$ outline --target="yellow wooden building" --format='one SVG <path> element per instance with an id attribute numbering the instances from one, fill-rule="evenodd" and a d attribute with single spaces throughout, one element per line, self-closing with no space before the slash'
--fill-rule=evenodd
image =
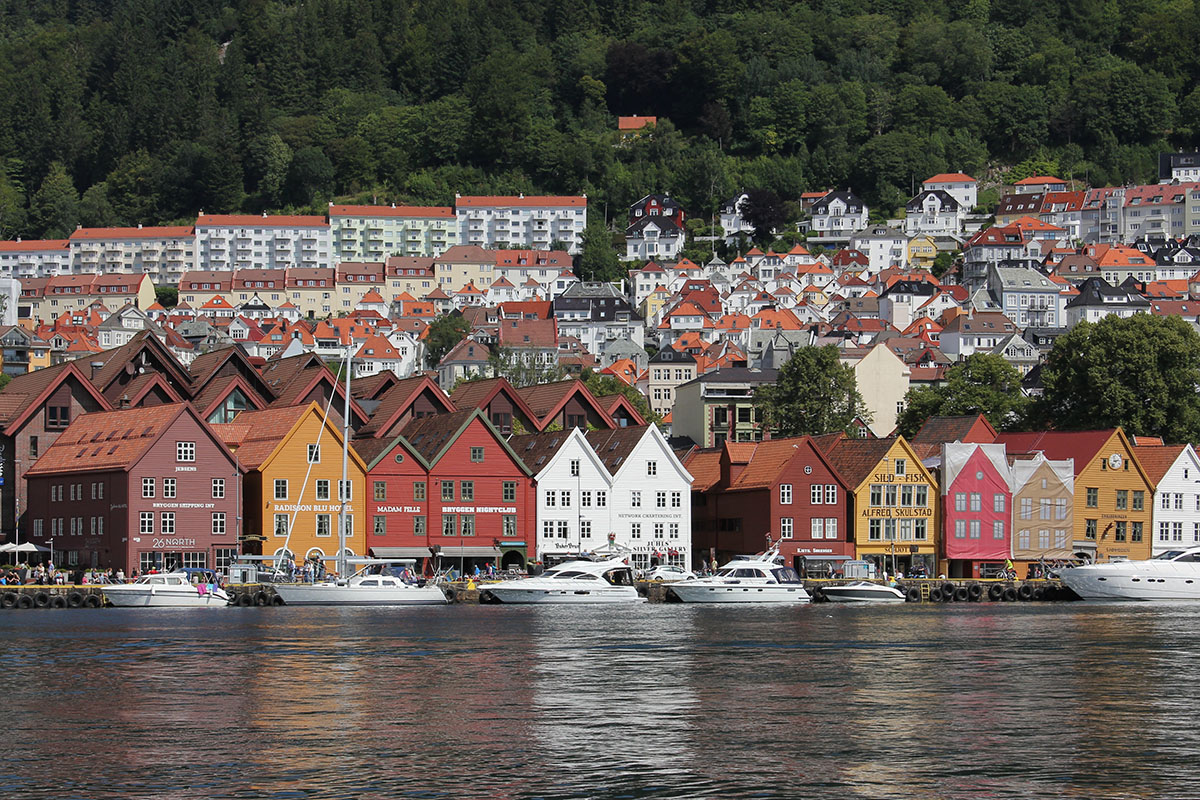
<path id="1" fill-rule="evenodd" d="M 299 562 L 305 558 L 321 560 L 332 570 L 338 544 L 337 526 L 341 506 L 342 436 L 333 419 L 323 420 L 323 409 L 315 403 L 291 407 L 242 412 L 230 423 L 214 425 L 246 472 L 241 490 L 243 497 L 243 552 L 276 556 L 286 549 Z M 367 555 L 365 489 L 366 466 L 351 447 L 348 464 L 349 494 L 346 547 L 354 555 Z"/>
<path id="2" fill-rule="evenodd" d="M 937 575 L 938 483 L 932 472 L 925 468 L 910 444 L 902 437 L 879 439 L 860 439 L 841 437 L 824 441 L 829 459 L 851 487 L 851 509 L 852 527 L 858 558 L 874 561 L 889 572 L 899 571 L 909 575 L 915 565 L 923 566 L 928 575 Z"/>
<path id="3" fill-rule="evenodd" d="M 1073 551 L 1104 561 L 1121 556 L 1133 560 L 1149 558 L 1151 553 L 1153 484 L 1137 460 L 1130 442 L 1121 428 L 1095 431 L 1015 433 L 1001 434 L 996 441 L 1005 444 L 1009 453 L 1043 453 L 1048 460 L 1074 459 L 1074 498 Z"/>

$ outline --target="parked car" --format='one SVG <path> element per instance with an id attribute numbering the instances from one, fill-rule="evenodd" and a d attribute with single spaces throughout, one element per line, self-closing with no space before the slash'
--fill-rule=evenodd
<path id="1" fill-rule="evenodd" d="M 670 565 L 660 565 L 650 570 L 646 575 L 646 580 L 669 582 L 695 579 L 696 575 L 687 569 L 678 566 Z"/>

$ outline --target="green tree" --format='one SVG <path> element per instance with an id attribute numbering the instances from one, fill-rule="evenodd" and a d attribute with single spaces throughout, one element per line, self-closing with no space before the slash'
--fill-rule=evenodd
<path id="1" fill-rule="evenodd" d="M 173 309 L 178 303 L 178 287 L 155 287 L 156 301 L 166 309 Z"/>
<path id="2" fill-rule="evenodd" d="M 89 187 L 84 193 L 79 205 L 79 216 L 81 224 L 87 227 L 106 227 L 118 225 L 119 219 L 110 201 L 106 184 L 102 182 Z"/>
<path id="3" fill-rule="evenodd" d="M 781 198 L 773 191 L 766 189 L 751 189 L 746 192 L 747 197 L 742 206 L 742 216 L 754 229 L 754 240 L 764 245 L 772 240 L 776 229 L 782 226 L 787 216 Z"/>
<path id="4" fill-rule="evenodd" d="M 798 349 L 779 372 L 776 382 L 759 387 L 754 394 L 754 403 L 763 413 L 765 424 L 777 435 L 787 436 L 819 434 L 847 430 L 857 416 L 868 420 L 869 414 L 858 388 L 853 367 L 841 362 L 838 348 L 830 345 L 823 347 L 807 347 Z"/>
<path id="5" fill-rule="evenodd" d="M 26 212 L 24 206 L 24 197 L 20 190 L 4 172 L 0 170 L 0 240 L 12 238 L 22 233 L 26 224 Z"/>
<path id="6" fill-rule="evenodd" d="M 559 381 L 566 378 L 566 371 L 559 364 L 542 365 L 532 363 L 511 348 L 493 347 L 488 356 L 489 369 L 491 377 L 502 377 L 515 387 L 522 387 Z"/>
<path id="7" fill-rule="evenodd" d="M 428 327 L 425 338 L 426 358 L 427 363 L 431 368 L 435 368 L 446 354 L 465 337 L 470 328 L 469 322 L 460 315 L 456 314 L 448 314 L 439 317 Z"/>
<path id="8" fill-rule="evenodd" d="M 950 368 L 944 385 L 933 387 L 913 387 L 907 393 L 904 401 L 905 407 L 897 422 L 899 433 L 910 438 L 929 417 L 983 414 L 997 430 L 1010 430 L 1024 423 L 1029 401 L 1022 393 L 1021 374 L 999 355 L 978 353 L 967 357 L 964 361 Z"/>
<path id="9" fill-rule="evenodd" d="M 1169 442 L 1195 442 L 1200 436 L 1200 354 L 1200 335 L 1180 317 L 1138 314 L 1125 320 L 1111 315 L 1095 323 L 1082 322 L 1056 341 L 1042 370 L 1043 394 L 1035 404 L 1035 419 L 1045 426 L 1069 430 L 1093 429 L 1120 426 L 1131 435 L 1159 436 Z"/>
<path id="10" fill-rule="evenodd" d="M 613 237 L 600 218 L 593 217 L 583 232 L 581 239 L 581 253 L 579 259 L 579 275 L 583 281 L 613 281 L 621 279 L 626 273 L 613 246 Z"/>
<path id="11" fill-rule="evenodd" d="M 634 387 L 611 375 L 606 375 L 587 369 L 582 372 L 581 379 L 594 396 L 598 397 L 619 394 L 625 396 L 648 423 L 661 424 L 661 417 L 652 410 L 644 394 Z"/>
<path id="12" fill-rule="evenodd" d="M 307 206 L 330 196 L 333 190 L 334 168 L 329 158 L 318 148 L 310 146 L 297 151 L 293 157 L 287 173 L 285 195 L 289 202 L 302 206 Z"/>
<path id="13" fill-rule="evenodd" d="M 79 196 L 62 162 L 51 163 L 50 170 L 32 199 L 30 213 L 32 229 L 41 237 L 51 239 L 64 239 L 76 228 L 79 218 Z"/>

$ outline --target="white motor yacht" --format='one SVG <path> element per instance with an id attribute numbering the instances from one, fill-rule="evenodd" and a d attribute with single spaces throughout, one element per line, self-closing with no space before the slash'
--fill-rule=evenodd
<path id="1" fill-rule="evenodd" d="M 734 559 L 722 567 L 713 575 L 671 584 L 669 592 L 684 603 L 763 603 L 792 604 L 808 602 L 810 598 L 798 573 L 794 569 L 778 564 L 777 550 L 773 549 L 757 556 Z"/>
<path id="2" fill-rule="evenodd" d="M 1058 576 L 1064 584 L 1085 600 L 1200 600 L 1200 546 L 1179 550 L 1170 550 L 1148 560 L 1110 562 L 1065 568 L 1059 571 Z"/>
<path id="3" fill-rule="evenodd" d="M 430 582 L 408 583 L 394 575 L 373 573 L 369 574 L 357 574 L 348 579 L 312 583 L 286 584 L 275 584 L 274 589 L 287 605 L 393 606 L 410 605 L 442 605 L 450 601 L 440 587 Z"/>
<path id="4" fill-rule="evenodd" d="M 565 562 L 547 570 L 541 575 L 498 583 L 481 588 L 481 602 L 497 602 L 509 604 L 572 604 L 595 603 L 633 603 L 645 600 L 637 592 L 631 567 L 619 559 L 597 562 L 581 560 Z"/>
<path id="5" fill-rule="evenodd" d="M 101 592 L 110 604 L 117 607 L 226 607 L 230 598 L 217 583 L 214 574 L 207 570 L 195 568 L 185 568 L 162 574 L 146 574 L 130 584 L 101 585 Z"/>
<path id="6" fill-rule="evenodd" d="M 864 581 L 857 581 L 838 586 L 823 586 L 819 591 L 829 602 L 884 603 L 906 603 L 906 597 L 904 593 L 893 587 L 881 584 Z"/>

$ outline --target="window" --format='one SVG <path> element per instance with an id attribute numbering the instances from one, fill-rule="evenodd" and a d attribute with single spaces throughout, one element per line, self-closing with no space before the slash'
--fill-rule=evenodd
<path id="1" fill-rule="evenodd" d="M 1005 537 L 1005 526 L 1003 521 L 997 520 L 993 522 L 993 538 L 996 540 L 1003 540 Z"/>
<path id="2" fill-rule="evenodd" d="M 819 539 L 823 539 L 825 535 L 824 530 L 824 524 L 825 520 L 821 518 L 812 518 L 810 521 L 810 537 L 815 540 Z"/>
<path id="3" fill-rule="evenodd" d="M 373 481 L 373 497 L 375 501 L 386 501 L 387 497 L 387 485 L 385 481 Z"/>
<path id="4" fill-rule="evenodd" d="M 413 521 L 413 531 L 415 536 L 421 537 L 425 536 L 427 528 L 426 527 L 426 516 L 414 516 Z"/>
<path id="5" fill-rule="evenodd" d="M 321 459 L 320 444 L 307 444 L 307 463 L 312 464 L 320 463 Z"/>
<path id="6" fill-rule="evenodd" d="M 974 512 L 978 512 L 982 510 L 982 494 L 978 492 L 972 492 L 970 495 L 970 510 Z"/>
<path id="7" fill-rule="evenodd" d="M 641 508 L 641 491 L 631 491 L 631 507 L 636 508 Z"/>
<path id="8" fill-rule="evenodd" d="M 563 540 L 568 539 L 569 526 L 567 521 L 563 520 L 558 520 L 556 523 L 556 534 L 558 539 Z"/>
<path id="9" fill-rule="evenodd" d="M 413 497 L 414 501 L 424 501 L 426 498 L 426 482 L 414 482 L 413 487 Z"/>
<path id="10" fill-rule="evenodd" d="M 870 487 L 870 507 L 877 507 L 882 506 L 883 486 L 879 484 L 872 484 Z"/>
<path id="11" fill-rule="evenodd" d="M 596 506 L 601 508 L 607 506 L 607 490 L 597 490 L 596 495 Z"/>
<path id="12" fill-rule="evenodd" d="M 1170 510 L 1170 505 L 1171 493 L 1163 493 L 1161 501 L 1161 508 L 1165 510 Z"/>
<path id="13" fill-rule="evenodd" d="M 819 484 L 810 485 L 810 504 L 816 505 L 824 503 L 824 495 L 823 486 Z M 790 484 L 789 487 L 789 498 L 787 502 L 790 502 Z"/>
<path id="14" fill-rule="evenodd" d="M 960 539 L 966 539 L 966 521 L 962 519 L 955 520 L 955 538 Z"/>
<path id="15" fill-rule="evenodd" d="M 441 501 L 452 501 L 455 499 L 454 488 L 454 481 L 450 480 L 443 480 L 441 483 Z"/>
<path id="16" fill-rule="evenodd" d="M 48 405 L 46 411 L 46 427 L 49 429 L 59 429 L 68 427 L 70 423 L 70 404 L 66 405 Z"/>
<path id="17" fill-rule="evenodd" d="M 996 513 L 1004 513 L 1006 506 L 1006 496 L 1002 493 L 994 493 L 993 511 Z"/>
<path id="18" fill-rule="evenodd" d="M 667 493 L 664 491 L 656 492 L 656 508 L 667 508 Z"/>
<path id="19" fill-rule="evenodd" d="M 509 537 L 515 537 L 517 534 L 516 515 L 502 515 L 502 536 Z M 590 521 L 584 521 L 587 525 L 587 535 L 590 536 L 591 525 Z"/>
<path id="20" fill-rule="evenodd" d="M 474 481 L 460 481 L 460 499 L 464 501 L 474 501 Z"/>
<path id="21" fill-rule="evenodd" d="M 1127 542 L 1127 522 L 1123 520 L 1120 520 L 1115 523 L 1114 541 L 1119 542 Z"/>
<path id="22" fill-rule="evenodd" d="M 288 483 L 287 479 L 276 479 L 274 482 L 274 500 L 286 500 L 288 497 Z"/>
<path id="23" fill-rule="evenodd" d="M 289 525 L 289 516 L 286 514 L 274 514 L 274 536 L 283 538 L 287 536 Z"/>
<path id="24" fill-rule="evenodd" d="M 39 440 L 38 436 L 31 436 L 29 442 L 29 456 L 36 459 L 39 455 Z"/>
<path id="25" fill-rule="evenodd" d="M 836 539 L 838 534 L 838 522 L 837 518 L 825 518 L 824 522 L 825 534 L 825 539 Z"/>
<path id="26" fill-rule="evenodd" d="M 569 464 L 570 468 L 570 477 L 579 477 L 580 473 L 580 459 L 571 459 Z"/>
<path id="27" fill-rule="evenodd" d="M 502 481 L 502 501 L 507 502 L 515 502 L 516 492 L 516 481 Z"/>
<path id="28" fill-rule="evenodd" d="M 1176 493 L 1174 496 L 1174 506 L 1175 510 L 1183 510 L 1183 493 Z"/>
<path id="29" fill-rule="evenodd" d="M 1026 520 L 1030 520 L 1033 518 L 1032 503 L 1032 498 L 1025 497 L 1027 498 L 1021 498 L 1020 509 L 1020 518 Z"/>
<path id="30" fill-rule="evenodd" d="M 641 523 L 631 523 L 630 528 L 630 539 L 641 539 Z"/>
<path id="31" fill-rule="evenodd" d="M 316 514 L 316 531 L 315 535 L 318 537 L 330 537 L 332 534 L 332 519 L 330 514 Z"/>
<path id="32" fill-rule="evenodd" d="M 838 501 L 838 488 L 836 484 L 826 484 L 824 491 L 824 500 L 825 504 L 836 504 Z"/>
<path id="33" fill-rule="evenodd" d="M 1144 490 L 1134 490 L 1132 493 L 1132 510 L 1136 511 L 1140 511 L 1144 510 L 1145 494 Z M 1200 496 L 1198 496 L 1198 510 L 1200 510 Z"/>
<path id="34" fill-rule="evenodd" d="M 175 535 L 176 530 L 175 512 L 162 512 L 160 519 L 160 531 L 163 536 Z"/>
<path id="35" fill-rule="evenodd" d="M 315 491 L 317 500 L 327 501 L 330 500 L 330 480 L 326 479 L 318 479 L 315 483 Z"/>
<path id="36" fill-rule="evenodd" d="M 1086 489 L 1086 506 L 1089 508 L 1098 508 L 1098 488 L 1094 487 L 1090 487 Z"/>
<path id="37" fill-rule="evenodd" d="M 457 535 L 457 519 L 455 514 L 444 514 L 442 518 L 443 524 L 442 535 L 448 537 L 453 537 Z"/>
<path id="38" fill-rule="evenodd" d="M 211 480 L 211 497 L 214 499 L 223 499 L 225 496 L 225 479 L 216 478 Z"/>
<path id="39" fill-rule="evenodd" d="M 1166 522 L 1159 522 L 1159 533 L 1158 540 L 1161 542 L 1166 542 L 1170 541 L 1170 523 Z"/>
<path id="40" fill-rule="evenodd" d="M 794 519 L 790 517 L 785 517 L 780 519 L 780 535 L 782 539 L 790 540 L 794 538 Z"/>
<path id="41" fill-rule="evenodd" d="M 353 488 L 353 480 L 339 480 L 339 501 L 344 501 L 349 502 L 352 500 Z"/>
<path id="42" fill-rule="evenodd" d="M 868 537 L 870 541 L 877 541 L 881 540 L 882 521 L 878 518 L 873 518 L 869 520 L 869 535 Z"/>
<path id="43" fill-rule="evenodd" d="M 905 475 L 906 471 L 907 463 L 906 459 L 900 458 L 895 459 L 895 467 L 894 471 L 896 475 Z"/>
<path id="44" fill-rule="evenodd" d="M 473 463 L 482 463 L 484 460 L 484 447 L 470 447 L 470 461 Z"/>
<path id="45" fill-rule="evenodd" d="M 680 527 L 679 523 L 670 523 L 668 527 L 669 531 L 669 535 L 671 539 L 679 539 Z"/>
<path id="46" fill-rule="evenodd" d="M 545 506 L 548 508 L 556 507 L 557 503 L 557 492 L 552 489 L 545 490 Z"/>
<path id="47" fill-rule="evenodd" d="M 223 512 L 212 512 L 212 535 L 224 535 L 226 532 L 226 514 Z"/>
<path id="48" fill-rule="evenodd" d="M 548 540 L 553 538 L 554 522 L 550 520 L 543 520 L 542 538 Z"/>
<path id="49" fill-rule="evenodd" d="M 1128 506 L 1128 490 L 1118 489 L 1116 492 L 1116 510 L 1127 510 Z"/>
<path id="50" fill-rule="evenodd" d="M 965 512 L 967 509 L 967 493 L 963 492 L 957 492 L 955 495 L 955 511 L 960 512 Z"/>
<path id="51" fill-rule="evenodd" d="M 163 478 L 163 498 L 176 498 L 176 490 L 177 482 L 175 478 Z"/>
<path id="52" fill-rule="evenodd" d="M 1143 541 L 1144 524 L 1139 521 L 1131 522 L 1131 528 L 1130 537 L 1132 542 L 1139 543 Z M 1179 527 L 1180 539 L 1182 539 L 1182 523 L 1176 523 Z"/>
<path id="53" fill-rule="evenodd" d="M 915 499 L 914 504 L 919 507 L 924 507 L 928 505 L 928 497 L 929 487 L 923 484 L 917 486 L 915 490 Z"/>
<path id="54" fill-rule="evenodd" d="M 1094 540 L 1097 538 L 1097 520 L 1093 519 L 1085 519 L 1085 539 Z"/>
<path id="55" fill-rule="evenodd" d="M 142 478 L 142 498 L 155 498 L 155 478 Z"/>
<path id="56" fill-rule="evenodd" d="M 681 508 L 682 503 L 681 502 L 682 496 L 681 492 L 676 491 L 671 493 L 671 508 Z"/>
<path id="57" fill-rule="evenodd" d="M 475 535 L 475 515 L 471 514 L 463 514 L 461 517 L 461 535 L 466 537 Z"/>
<path id="58" fill-rule="evenodd" d="M 154 532 L 154 516 L 153 512 L 140 512 L 139 519 L 139 532 L 143 535 L 152 535 Z"/>
<path id="59" fill-rule="evenodd" d="M 928 535 L 928 520 L 923 518 L 915 520 L 914 526 L 914 539 L 920 541 L 926 540 Z"/>
<path id="60" fill-rule="evenodd" d="M 196 446 L 195 442 L 182 442 L 176 442 L 176 458 L 177 462 L 195 462 L 196 458 Z"/>
<path id="61" fill-rule="evenodd" d="M 646 472 L 647 476 L 652 477 L 657 475 L 657 461 L 647 461 L 646 466 Z"/>

